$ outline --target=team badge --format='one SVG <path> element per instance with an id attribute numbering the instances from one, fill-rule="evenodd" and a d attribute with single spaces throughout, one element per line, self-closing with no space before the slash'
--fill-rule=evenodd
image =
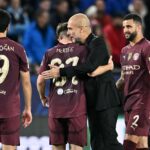
<path id="1" fill-rule="evenodd" d="M 135 60 L 135 61 L 139 59 L 139 55 L 141 55 L 139 53 L 135 53 L 133 56 L 133 60 Z"/>
<path id="2" fill-rule="evenodd" d="M 64 92 L 62 88 L 59 88 L 57 91 L 58 96 L 59 95 L 62 95 Z"/>

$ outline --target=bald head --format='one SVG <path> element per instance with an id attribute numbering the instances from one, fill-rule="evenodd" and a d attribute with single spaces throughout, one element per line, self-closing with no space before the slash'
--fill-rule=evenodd
<path id="1" fill-rule="evenodd" d="M 71 17 L 68 22 L 68 33 L 71 37 L 75 39 L 76 42 L 79 42 L 84 43 L 86 39 L 89 35 L 91 33 L 91 29 L 90 22 L 87 16 L 81 13 L 77 14 L 76 14 Z"/>
<path id="2" fill-rule="evenodd" d="M 88 18 L 85 14 L 79 13 L 74 15 L 68 20 L 74 23 L 78 26 L 85 26 L 90 27 L 90 22 Z"/>

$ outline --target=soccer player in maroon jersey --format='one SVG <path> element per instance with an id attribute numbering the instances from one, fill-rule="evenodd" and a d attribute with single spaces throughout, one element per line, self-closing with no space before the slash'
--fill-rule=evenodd
<path id="1" fill-rule="evenodd" d="M 144 150 L 148 149 L 148 136 L 150 125 L 150 96 L 149 91 L 150 85 L 149 80 L 150 82 L 150 74 L 149 76 L 150 68 L 150 42 L 143 37 L 142 26 L 142 21 L 140 17 L 138 15 L 134 14 L 130 14 L 124 17 L 123 26 L 124 32 L 126 39 L 129 41 L 129 45 L 128 45 L 122 49 L 121 58 L 121 60 L 122 70 L 120 79 L 118 80 L 116 84 L 119 90 L 120 89 L 124 89 L 125 100 L 124 101 L 125 120 L 126 126 L 126 131 L 124 143 L 124 150 Z M 99 74 L 100 74 L 100 69 L 98 68 L 92 73 L 88 75 L 93 76 L 95 76 Z"/>
<path id="2" fill-rule="evenodd" d="M 143 35 L 142 28 L 142 20 L 138 15 L 134 14 L 129 14 L 124 17 L 123 22 L 123 28 L 125 36 L 125 38 L 130 42 L 127 46 L 122 49 L 121 56 L 121 62 L 122 70 L 121 77 L 117 82 L 117 87 L 119 88 L 123 87 L 124 89 L 124 93 L 125 97 L 124 102 L 125 120 L 126 126 L 126 132 L 124 142 L 124 150 L 147 150 L 148 148 L 148 135 L 150 127 L 150 91 L 149 93 L 150 87 L 150 41 L 146 40 Z"/>
<path id="3" fill-rule="evenodd" d="M 56 150 L 61 150 L 65 149 L 65 146 L 67 142 L 71 144 L 72 149 L 77 150 L 82 150 L 82 147 L 86 145 L 87 141 L 87 134 L 86 136 L 87 129 L 86 120 L 87 122 L 86 111 L 86 102 L 83 85 L 83 81 L 76 77 L 69 78 L 63 77 L 52 79 L 50 87 L 50 92 L 48 98 L 46 98 L 45 93 L 45 81 L 42 75 L 40 74 L 37 80 L 37 86 L 41 101 L 44 106 L 48 103 L 49 107 L 49 115 L 48 119 L 50 134 L 50 144 L 52 144 L 52 148 Z M 57 65 L 61 67 L 74 65 L 75 66 L 83 62 L 86 56 L 86 50 L 84 46 L 72 43 L 72 40 L 68 37 L 67 32 L 67 23 L 63 23 L 58 25 L 57 30 L 57 35 L 59 43 L 54 47 L 46 52 L 40 67 L 40 73 L 41 73 L 46 70 L 49 70 L 49 64 L 53 65 Z"/>
<path id="4" fill-rule="evenodd" d="M 5 11 L 0 9 L 0 141 L 2 144 L 2 150 L 15 150 L 16 146 L 20 144 L 19 138 L 20 128 L 20 97 L 19 92 L 20 82 L 20 78 L 21 78 L 23 89 L 25 102 L 25 106 L 22 117 L 23 126 L 25 127 L 29 126 L 32 121 L 31 106 L 31 86 L 30 81 L 29 70 L 27 61 L 25 51 L 21 45 L 13 41 L 6 37 L 7 32 L 10 21 L 10 15 Z"/>

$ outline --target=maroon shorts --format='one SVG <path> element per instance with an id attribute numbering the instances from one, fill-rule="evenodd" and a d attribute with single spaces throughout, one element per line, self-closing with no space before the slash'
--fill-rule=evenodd
<path id="1" fill-rule="evenodd" d="M 14 116 L 16 117 L 6 118 L 0 118 L 0 141 L 2 144 L 16 146 L 16 145 L 20 145 L 19 134 L 20 136 L 20 116 Z"/>
<path id="2" fill-rule="evenodd" d="M 87 118 L 84 114 L 83 116 L 72 118 L 53 118 L 49 117 L 48 121 L 50 134 L 50 144 L 53 145 L 63 145 L 67 143 L 78 145 L 82 147 L 86 145 L 87 143 Z"/>
<path id="3" fill-rule="evenodd" d="M 129 112 L 125 112 L 125 116 L 126 132 L 128 134 L 140 136 L 148 136 L 150 127 L 150 110 L 133 110 Z"/>

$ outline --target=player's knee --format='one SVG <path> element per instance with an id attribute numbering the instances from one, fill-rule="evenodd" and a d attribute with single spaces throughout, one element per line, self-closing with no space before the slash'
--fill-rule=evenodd
<path id="1" fill-rule="evenodd" d="M 140 135 L 139 140 L 137 144 L 137 149 L 143 149 L 148 148 L 148 137 L 146 136 L 141 136 Z"/>
<path id="2" fill-rule="evenodd" d="M 3 143 L 2 148 L 2 150 L 17 150 L 17 147 L 16 146 L 4 145 Z"/>
<path id="3" fill-rule="evenodd" d="M 147 149 L 148 147 L 148 137 L 146 136 L 139 136 L 126 134 L 125 137 L 124 146 L 124 150 L 128 150 L 133 149 L 134 150 L 134 148 L 139 149 L 143 150 L 141 149 Z"/>
<path id="4" fill-rule="evenodd" d="M 83 150 L 83 148 L 82 147 L 77 145 L 71 144 L 70 147 L 71 145 L 71 150 Z"/>
<path id="5" fill-rule="evenodd" d="M 125 140 L 129 141 L 133 141 L 132 142 L 137 144 L 139 140 L 139 136 L 135 135 L 125 134 Z"/>
<path id="6" fill-rule="evenodd" d="M 133 142 L 129 140 L 125 140 L 123 144 L 124 150 L 136 150 L 136 143 Z"/>
<path id="7" fill-rule="evenodd" d="M 67 146 L 63 145 L 52 145 L 52 150 L 65 150 L 65 147 Z"/>

